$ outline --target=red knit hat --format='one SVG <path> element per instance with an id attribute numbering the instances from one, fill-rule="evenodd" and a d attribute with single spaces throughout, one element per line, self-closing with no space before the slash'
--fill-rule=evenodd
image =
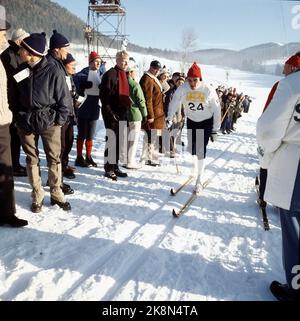
<path id="1" fill-rule="evenodd" d="M 300 57 L 298 55 L 294 55 L 290 57 L 285 63 L 286 64 L 293 66 L 297 68 L 300 68 Z"/>
<path id="2" fill-rule="evenodd" d="M 199 66 L 198 66 L 196 62 L 194 62 L 192 66 L 190 68 L 188 72 L 187 77 L 191 77 L 198 78 L 202 79 L 201 70 Z"/>
<path id="3" fill-rule="evenodd" d="M 94 51 L 92 51 L 89 56 L 89 63 L 93 61 L 98 58 L 101 59 L 100 55 L 96 52 Z"/>

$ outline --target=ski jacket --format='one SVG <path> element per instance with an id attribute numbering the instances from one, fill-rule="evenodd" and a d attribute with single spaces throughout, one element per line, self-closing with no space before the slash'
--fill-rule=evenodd
<path id="1" fill-rule="evenodd" d="M 264 164 L 268 171 L 268 175 L 264 199 L 274 205 L 287 210 L 296 210 L 300 211 L 300 169 L 299 169 L 300 155 L 300 72 L 295 72 L 282 79 L 279 83 L 273 97 L 268 106 L 257 122 L 257 141 L 264 159 L 268 159 L 268 163 Z"/>
<path id="2" fill-rule="evenodd" d="M 169 105 L 168 114 L 168 120 L 172 120 L 173 117 L 176 112 L 180 112 L 181 105 L 183 105 L 186 117 L 191 120 L 195 122 L 201 122 L 205 120 L 209 119 L 213 117 L 213 131 L 215 132 L 220 129 L 221 113 L 221 108 L 219 100 L 215 90 L 212 86 L 208 86 L 203 81 L 198 88 L 194 90 L 191 89 L 189 84 L 186 82 L 176 90 L 171 101 Z"/>
<path id="3" fill-rule="evenodd" d="M 13 83 L 14 87 L 14 92 L 15 98 L 13 102 L 12 109 L 16 118 L 17 126 L 29 133 L 39 133 L 49 128 L 54 125 L 58 125 L 62 126 L 67 120 L 69 113 L 69 109 L 72 104 L 71 96 L 67 85 L 65 77 L 57 68 L 53 68 L 53 65 L 48 63 L 47 58 L 44 57 L 38 64 L 32 67 L 25 63 L 18 68 L 14 76 L 15 80 Z"/>
<path id="4" fill-rule="evenodd" d="M 82 119 L 93 120 L 98 120 L 100 115 L 99 94 L 99 88 L 101 81 L 100 76 L 98 71 L 91 70 L 88 66 L 76 74 L 73 79 L 76 86 L 77 91 L 80 96 L 84 96 L 85 99 L 78 109 L 78 118 Z M 87 88 L 83 85 L 89 81 L 92 85 Z"/>

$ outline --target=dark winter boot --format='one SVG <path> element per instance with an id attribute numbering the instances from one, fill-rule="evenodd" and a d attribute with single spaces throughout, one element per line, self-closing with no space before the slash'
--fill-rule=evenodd
<path id="1" fill-rule="evenodd" d="M 128 177 L 127 173 L 121 171 L 118 166 L 115 166 L 114 171 L 115 175 L 118 177 L 124 177 L 122 178 Z"/>
<path id="2" fill-rule="evenodd" d="M 151 166 L 154 167 L 160 166 L 160 164 L 152 161 L 151 160 L 147 160 L 149 161 L 146 161 L 145 165 Z"/>
<path id="3" fill-rule="evenodd" d="M 83 157 L 84 156 L 77 156 L 76 160 L 75 161 L 75 166 L 84 167 L 89 167 L 88 163 L 87 163 Z"/>
<path id="4" fill-rule="evenodd" d="M 68 166 L 64 168 L 63 171 L 63 176 L 66 178 L 71 179 L 75 179 L 76 177 L 74 173 L 75 171 L 72 167 Z"/>
<path id="5" fill-rule="evenodd" d="M 270 286 L 270 289 L 272 293 L 276 298 L 279 301 L 299 301 L 300 299 L 300 295 L 299 291 L 289 288 L 290 287 L 286 284 L 279 283 L 278 281 L 273 281 Z"/>
<path id="6" fill-rule="evenodd" d="M 7 226 L 16 227 L 14 228 L 22 227 L 28 225 L 28 221 L 26 220 L 20 219 L 14 215 L 8 215 L 10 216 L 6 216 L 0 217 L 0 226 L 9 225 Z"/>
<path id="7" fill-rule="evenodd" d="M 63 183 L 62 182 L 61 188 L 64 194 L 65 195 L 69 195 L 74 194 L 74 190 L 70 187 L 70 185 Z"/>
<path id="8" fill-rule="evenodd" d="M 71 206 L 69 202 L 61 202 L 57 201 L 51 197 L 51 205 L 57 205 L 65 211 L 69 211 L 71 210 Z"/>
<path id="9" fill-rule="evenodd" d="M 112 181 L 117 181 L 117 177 L 114 171 L 112 170 L 108 171 L 106 171 L 104 176 L 108 178 L 114 180 Z"/>
<path id="10" fill-rule="evenodd" d="M 97 167 L 97 162 L 96 164 L 91 156 L 87 157 L 89 156 L 86 156 L 86 160 L 85 158 L 87 164 L 92 167 Z"/>
<path id="11" fill-rule="evenodd" d="M 40 213 L 42 211 L 43 201 L 41 203 L 33 202 L 31 206 L 31 211 L 34 213 Z"/>

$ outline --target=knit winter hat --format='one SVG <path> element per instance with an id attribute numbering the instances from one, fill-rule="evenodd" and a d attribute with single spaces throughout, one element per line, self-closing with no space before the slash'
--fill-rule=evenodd
<path id="1" fill-rule="evenodd" d="M 53 34 L 50 38 L 50 49 L 59 48 L 68 47 L 70 44 L 67 38 L 66 38 L 61 34 L 59 33 L 55 30 L 53 30 Z"/>
<path id="2" fill-rule="evenodd" d="M 187 77 L 199 78 L 202 79 L 201 71 L 199 66 L 198 66 L 196 62 L 194 62 L 192 66 L 190 68 L 188 72 Z"/>
<path id="3" fill-rule="evenodd" d="M 68 53 L 66 59 L 62 61 L 64 65 L 66 65 L 70 63 L 75 61 L 75 58 L 71 55 L 73 54 Z"/>
<path id="4" fill-rule="evenodd" d="M 94 51 L 92 51 L 89 55 L 89 63 L 90 63 L 96 59 L 99 59 L 97 58 L 101 59 L 100 55 L 96 52 Z"/>
<path id="5" fill-rule="evenodd" d="M 14 30 L 11 37 L 11 40 L 14 42 L 19 39 L 23 40 L 23 39 L 28 37 L 29 36 L 31 35 L 24 30 L 25 29 L 20 28 L 15 30 Z"/>
<path id="6" fill-rule="evenodd" d="M 293 66 L 297 68 L 300 68 L 300 57 L 298 55 L 294 55 L 290 57 L 285 63 L 286 64 Z"/>
<path id="7" fill-rule="evenodd" d="M 22 47 L 32 54 L 36 56 L 44 56 L 45 49 L 46 45 L 46 35 L 43 31 L 42 33 L 36 33 L 30 34 L 30 36 L 23 39 L 20 45 Z"/>

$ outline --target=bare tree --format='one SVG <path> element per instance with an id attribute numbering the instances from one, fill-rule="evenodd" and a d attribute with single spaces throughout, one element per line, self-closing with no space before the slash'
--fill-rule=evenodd
<path id="1" fill-rule="evenodd" d="M 182 31 L 181 48 L 181 72 L 185 71 L 187 66 L 186 66 L 189 61 L 189 56 L 192 51 L 196 50 L 197 41 L 198 37 L 194 29 L 192 28 L 186 28 Z"/>

